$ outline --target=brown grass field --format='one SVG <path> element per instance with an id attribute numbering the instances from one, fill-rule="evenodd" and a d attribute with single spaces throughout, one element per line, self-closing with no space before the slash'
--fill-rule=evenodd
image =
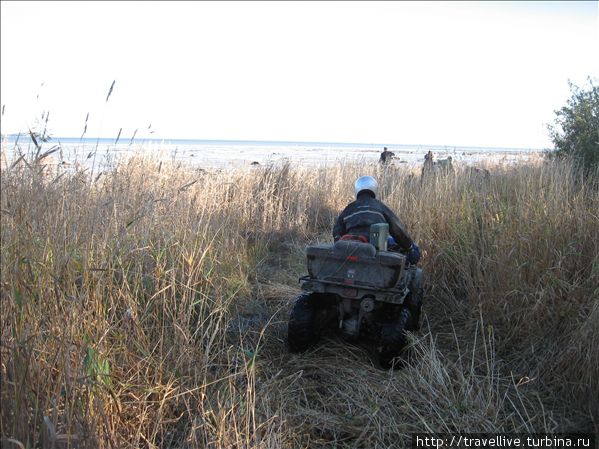
<path id="1" fill-rule="evenodd" d="M 413 432 L 599 432 L 599 188 L 578 176 L 567 163 L 555 162 L 492 168 L 489 180 L 458 169 L 456 175 L 423 179 L 401 168 L 341 164 L 327 169 L 310 169 L 283 164 L 246 170 L 205 171 L 136 156 L 97 177 L 82 170 L 61 171 L 33 158 L 3 167 L 1 179 L 1 395 L 0 434 L 6 447 L 146 448 L 399 448 L 408 446 Z M 362 174 L 375 175 L 382 186 L 381 199 L 396 211 L 423 250 L 422 266 L 426 273 L 423 329 L 410 337 L 416 357 L 409 366 L 388 372 L 375 367 L 368 348 L 328 335 L 316 348 L 300 355 L 289 353 L 286 346 L 287 318 L 305 268 L 304 247 L 313 242 L 330 242 L 333 219 L 353 197 L 353 181 Z"/>

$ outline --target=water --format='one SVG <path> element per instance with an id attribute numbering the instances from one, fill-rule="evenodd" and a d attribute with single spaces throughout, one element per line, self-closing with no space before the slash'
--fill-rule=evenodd
<path id="1" fill-rule="evenodd" d="M 52 156 L 55 163 L 78 164 L 98 170 L 109 168 L 124 157 L 134 155 L 146 155 L 206 168 L 240 168 L 286 161 L 305 166 L 318 166 L 335 164 L 341 161 L 372 163 L 377 162 L 384 145 L 395 154 L 394 164 L 405 164 L 409 166 L 421 165 L 428 150 L 432 150 L 437 159 L 452 157 L 454 161 L 475 164 L 488 160 L 500 160 L 508 163 L 525 160 L 538 154 L 542 150 L 527 148 L 508 148 L 394 144 L 299 142 L 267 141 L 218 141 L 210 140 L 150 139 L 120 140 L 101 138 L 53 138 L 43 143 L 41 153 L 49 150 L 56 149 Z M 19 154 L 35 152 L 35 147 L 29 136 L 3 136 L 2 142 L 3 162 L 11 163 Z"/>

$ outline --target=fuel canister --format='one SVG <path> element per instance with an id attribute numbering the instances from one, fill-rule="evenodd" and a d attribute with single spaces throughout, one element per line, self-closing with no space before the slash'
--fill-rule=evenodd
<path id="1" fill-rule="evenodd" d="M 375 246 L 378 251 L 387 251 L 387 242 L 389 234 L 389 227 L 388 223 L 377 223 L 370 226 L 370 243 Z"/>

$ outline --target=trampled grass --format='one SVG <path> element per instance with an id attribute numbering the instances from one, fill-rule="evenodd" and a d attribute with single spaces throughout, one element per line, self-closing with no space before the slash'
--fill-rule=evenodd
<path id="1" fill-rule="evenodd" d="M 488 432 L 599 431 L 599 194 L 596 185 L 577 177 L 567 164 L 559 162 L 492 170 L 489 178 L 459 169 L 455 176 L 421 178 L 401 169 L 343 164 L 322 170 L 281 165 L 240 170 L 209 172 L 137 156 L 92 179 L 83 171 L 58 172 L 30 159 L 2 169 L 1 436 L 22 442 L 24 446 L 127 448 L 275 448 L 326 447 L 385 448 L 406 446 L 412 432 Z M 331 241 L 330 230 L 337 214 L 352 199 L 353 181 L 362 174 L 374 174 L 382 186 L 382 199 L 396 211 L 424 252 L 422 263 L 426 275 L 424 327 L 413 338 L 415 360 L 405 369 L 385 372 L 375 367 L 367 348 L 329 337 L 307 354 L 289 355 L 285 345 L 287 316 L 298 289 L 297 278 L 305 273 L 303 249 L 307 243 Z"/>

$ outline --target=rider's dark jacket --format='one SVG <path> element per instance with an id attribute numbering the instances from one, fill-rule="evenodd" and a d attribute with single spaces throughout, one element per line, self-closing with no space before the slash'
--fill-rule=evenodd
<path id="1" fill-rule="evenodd" d="M 357 199 L 348 205 L 339 216 L 333 229 L 333 235 L 335 242 L 345 234 L 362 235 L 369 239 L 370 225 L 377 223 L 389 223 L 389 234 L 394 238 L 402 250 L 406 251 L 410 249 L 413 241 L 406 231 L 404 226 L 397 217 L 392 210 L 383 203 L 375 198 L 370 191 L 363 191 L 358 195 Z"/>

